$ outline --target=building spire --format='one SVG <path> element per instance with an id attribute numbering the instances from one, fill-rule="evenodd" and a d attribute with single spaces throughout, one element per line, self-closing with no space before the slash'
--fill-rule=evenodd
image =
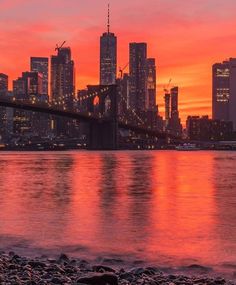
<path id="1" fill-rule="evenodd" d="M 107 29 L 109 35 L 110 32 L 110 5 L 108 2 L 108 12 L 107 25 Z"/>

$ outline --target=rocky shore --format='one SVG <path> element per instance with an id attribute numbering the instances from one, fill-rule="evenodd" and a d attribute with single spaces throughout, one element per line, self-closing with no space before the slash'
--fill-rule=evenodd
<path id="1" fill-rule="evenodd" d="M 232 285 L 236 283 L 228 281 L 222 278 L 213 278 L 205 275 L 201 275 L 189 277 L 182 275 L 176 275 L 164 273 L 157 268 L 153 267 L 135 268 L 128 270 L 120 269 L 116 269 L 106 265 L 101 264 L 93 265 L 84 260 L 70 258 L 66 255 L 62 254 L 56 259 L 44 257 L 31 259 L 29 258 L 19 256 L 13 252 L 0 254 L 0 285 L 19 285 L 23 284 L 32 285 L 38 285 L 59 284 L 68 285 L 66 284 L 83 285 L 87 284 L 94 285 L 157 285 L 165 284 L 170 285 L 191 285 L 195 284 L 200 285 Z"/>

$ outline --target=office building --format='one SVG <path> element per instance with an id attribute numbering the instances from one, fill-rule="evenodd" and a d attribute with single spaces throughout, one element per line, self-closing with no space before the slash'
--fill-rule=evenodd
<path id="1" fill-rule="evenodd" d="M 75 90 L 75 77 L 74 62 L 71 57 L 71 49 L 68 47 L 63 47 L 57 49 L 57 55 L 53 55 L 51 58 L 51 97 L 53 101 L 62 106 L 66 108 L 73 108 L 73 102 Z"/>
<path id="2" fill-rule="evenodd" d="M 182 133 L 182 128 L 181 121 L 179 117 L 178 103 L 179 89 L 178 87 L 172 87 L 170 91 L 170 117 L 169 122 L 167 128 L 170 133 L 175 136 L 180 136 Z"/>
<path id="3" fill-rule="evenodd" d="M 129 88 L 130 86 L 129 97 L 129 107 L 134 110 L 138 112 L 142 112 L 146 110 L 146 92 L 147 88 L 146 82 L 147 52 L 147 44 L 145 43 L 130 43 L 129 48 L 129 53 L 130 83 Z"/>
<path id="4" fill-rule="evenodd" d="M 31 72 L 37 72 L 41 74 L 42 76 L 42 95 L 47 96 L 48 96 L 48 72 L 49 68 L 48 63 L 48 58 L 44 57 L 31 57 L 30 60 L 30 64 Z"/>
<path id="5" fill-rule="evenodd" d="M 108 9 L 108 17 L 107 32 L 103 33 L 103 34 L 100 38 L 100 85 L 111 85 L 116 83 L 117 65 L 117 38 L 114 33 L 110 33 L 110 15 L 109 6 Z"/>
<path id="6" fill-rule="evenodd" d="M 3 96 L 7 94 L 8 88 L 8 76 L 6 74 L 0 73 L 0 95 L 4 95 Z"/>
<path id="7" fill-rule="evenodd" d="M 71 55 L 71 49 L 68 47 L 61 47 L 57 49 L 57 55 L 51 56 L 51 97 L 52 103 L 59 107 L 63 108 L 65 110 L 73 110 L 74 106 L 75 86 L 75 73 L 74 62 Z M 74 132 L 74 121 L 69 119 L 61 118 L 57 117 L 52 124 L 54 131 L 54 135 L 62 137 L 64 136 L 69 137 L 73 136 Z"/>
<path id="8" fill-rule="evenodd" d="M 149 111 L 156 111 L 156 68 L 155 59 L 153 58 L 149 58 L 147 59 L 146 68 L 146 75 L 147 85 L 146 104 L 146 109 Z"/>
<path id="9" fill-rule="evenodd" d="M 0 141 L 4 141 L 5 138 L 8 131 L 7 126 L 7 117 L 8 109 L 10 108 L 0 107 Z M 0 73 L 0 96 L 7 96 L 8 92 L 8 77 L 6 74 Z"/>
<path id="10" fill-rule="evenodd" d="M 232 139 L 233 135 L 233 123 L 228 121 L 218 120 L 209 119 L 209 117 L 207 116 L 201 116 L 203 117 L 195 116 L 189 116 L 187 119 L 186 125 L 188 138 L 191 140 L 200 141 L 227 141 Z"/>
<path id="11" fill-rule="evenodd" d="M 236 58 L 230 58 L 230 59 L 221 63 L 217 63 L 213 65 L 212 72 L 213 85 L 212 88 L 212 111 L 213 119 L 217 120 L 232 121 L 233 123 L 234 130 L 236 130 L 236 71 Z"/>

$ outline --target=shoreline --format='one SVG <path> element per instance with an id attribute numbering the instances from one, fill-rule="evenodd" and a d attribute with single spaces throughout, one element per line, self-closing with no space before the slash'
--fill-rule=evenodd
<path id="1" fill-rule="evenodd" d="M 160 268 L 151 266 L 145 267 L 137 267 L 130 269 L 116 268 L 112 262 L 109 264 L 101 262 L 96 264 L 93 264 L 83 259 L 75 258 L 71 258 L 65 254 L 61 254 L 56 258 L 49 258 L 46 256 L 32 258 L 20 256 L 12 252 L 6 253 L 1 251 L 0 256 L 0 285 L 6 285 L 10 284 L 19 285 L 23 284 L 32 285 L 66 284 L 81 285 L 89 284 L 92 285 L 148 285 L 160 285 L 164 284 L 171 285 L 179 285 L 183 284 L 188 285 L 236 285 L 235 281 L 229 281 L 221 277 L 212 277 L 209 273 L 210 269 L 197 265 L 188 266 L 190 270 L 197 271 L 194 275 L 189 273 L 163 272 Z"/>

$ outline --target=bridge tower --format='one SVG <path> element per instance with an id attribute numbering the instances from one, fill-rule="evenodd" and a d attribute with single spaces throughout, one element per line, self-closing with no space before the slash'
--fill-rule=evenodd
<path id="1" fill-rule="evenodd" d="M 99 120 L 95 120 L 89 123 L 89 133 L 88 148 L 91 150 L 114 150 L 118 149 L 118 126 L 117 115 L 118 111 L 117 102 L 117 85 L 88 85 L 88 94 L 93 94 L 88 100 L 88 111 L 94 115 L 92 116 L 98 116 Z"/>

